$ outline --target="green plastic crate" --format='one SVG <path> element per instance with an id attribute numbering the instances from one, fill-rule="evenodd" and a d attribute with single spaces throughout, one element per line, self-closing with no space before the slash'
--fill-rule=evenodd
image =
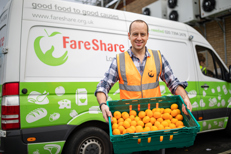
<path id="1" fill-rule="evenodd" d="M 116 111 L 125 112 L 123 111 L 130 112 L 130 107 L 138 112 L 138 104 L 140 107 L 140 111 L 145 111 L 150 104 L 150 109 L 156 108 L 156 103 L 159 103 L 159 108 L 170 108 L 172 104 L 176 103 L 181 111 L 183 116 L 183 122 L 186 127 L 173 129 L 146 132 L 129 134 L 129 133 L 121 135 L 112 135 L 112 126 L 110 122 L 109 122 L 110 140 L 112 142 L 115 154 L 124 153 L 130 153 L 140 151 L 153 151 L 162 149 L 167 148 L 179 148 L 188 147 L 193 145 L 197 134 L 200 130 L 200 126 L 190 111 L 187 108 L 188 115 L 185 115 L 182 111 L 182 104 L 185 105 L 181 97 L 179 95 L 175 96 L 165 96 L 152 98 L 136 99 L 124 100 L 110 101 L 106 101 L 112 114 Z M 170 135 L 174 135 L 171 141 L 170 139 Z M 142 139 L 140 143 L 138 143 L 138 139 Z M 163 136 L 163 140 L 160 141 L 161 136 Z M 152 141 L 148 143 L 148 138 Z M 110 116 L 108 121 L 112 121 L 111 120 Z"/>

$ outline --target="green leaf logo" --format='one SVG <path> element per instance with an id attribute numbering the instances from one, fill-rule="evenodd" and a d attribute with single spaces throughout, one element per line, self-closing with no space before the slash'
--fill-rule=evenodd
<path id="1" fill-rule="evenodd" d="M 68 51 L 67 51 L 60 57 L 56 58 L 52 56 L 52 54 L 55 49 L 53 45 L 52 46 L 49 50 L 44 53 L 42 51 L 40 45 L 40 40 L 45 36 L 40 36 L 36 38 L 34 42 L 34 49 L 37 56 L 40 60 L 41 61 L 46 64 L 52 66 L 58 66 L 64 64 L 67 60 L 68 58 L 67 53 L 68 55 Z M 47 31 L 44 29 L 48 37 L 53 37 L 59 34 L 62 34 L 59 32 L 54 32 L 50 35 L 48 35 Z"/>

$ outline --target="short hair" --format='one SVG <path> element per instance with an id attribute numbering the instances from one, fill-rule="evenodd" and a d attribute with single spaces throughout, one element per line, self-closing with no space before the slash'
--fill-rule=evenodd
<path id="1" fill-rule="evenodd" d="M 147 35 L 149 33 L 149 29 L 148 25 L 145 21 L 138 19 L 136 20 L 135 20 L 132 22 L 131 23 L 129 27 L 129 32 L 131 35 L 131 27 L 134 22 L 136 22 L 145 23 L 147 27 Z"/>
<path id="2" fill-rule="evenodd" d="M 198 56 L 199 62 L 205 62 L 205 58 L 203 54 L 202 53 L 198 53 Z"/>

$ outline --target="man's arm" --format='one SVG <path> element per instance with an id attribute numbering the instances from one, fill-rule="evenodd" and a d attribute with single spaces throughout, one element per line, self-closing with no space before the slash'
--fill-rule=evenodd
<path id="1" fill-rule="evenodd" d="M 103 116 L 107 123 L 108 121 L 108 117 L 109 115 L 112 119 L 112 115 L 110 111 L 109 112 L 109 107 L 107 105 L 103 104 L 102 106 L 101 104 L 101 109 Z M 102 92 L 97 92 L 96 96 L 97 98 L 97 100 L 99 104 L 104 103 L 106 103 L 106 95 Z"/>
<path id="2" fill-rule="evenodd" d="M 176 95 L 180 95 L 182 98 L 187 107 L 190 111 L 191 113 L 192 109 L 192 106 L 190 102 L 189 98 L 187 94 L 182 86 L 178 86 L 176 89 L 175 93 Z M 188 114 L 184 105 L 182 106 L 182 110 L 187 116 Z"/>
<path id="3" fill-rule="evenodd" d="M 117 67 L 117 63 L 116 58 L 114 58 L 110 66 L 108 71 L 105 74 L 104 79 L 100 81 L 95 92 L 95 96 L 97 97 L 97 100 L 99 104 L 104 103 L 106 103 L 108 95 L 107 97 L 107 95 L 113 85 L 117 82 L 118 78 Z M 108 116 L 112 117 L 110 110 L 109 112 L 109 107 L 107 105 L 103 104 L 102 106 L 101 104 L 101 110 L 104 118 L 108 123 Z"/>

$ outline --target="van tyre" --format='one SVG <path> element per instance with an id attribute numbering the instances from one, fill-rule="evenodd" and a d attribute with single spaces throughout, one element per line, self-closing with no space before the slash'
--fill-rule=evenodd
<path id="1" fill-rule="evenodd" d="M 99 128 L 95 127 L 87 127 L 89 128 L 84 128 L 79 131 L 75 132 L 68 143 L 67 147 L 65 147 L 65 149 L 64 154 L 111 154 L 112 152 L 112 145 L 110 141 L 109 136 L 106 132 Z"/>
<path id="2" fill-rule="evenodd" d="M 227 135 L 231 137 L 231 112 L 228 120 L 227 125 L 225 130 Z"/>

